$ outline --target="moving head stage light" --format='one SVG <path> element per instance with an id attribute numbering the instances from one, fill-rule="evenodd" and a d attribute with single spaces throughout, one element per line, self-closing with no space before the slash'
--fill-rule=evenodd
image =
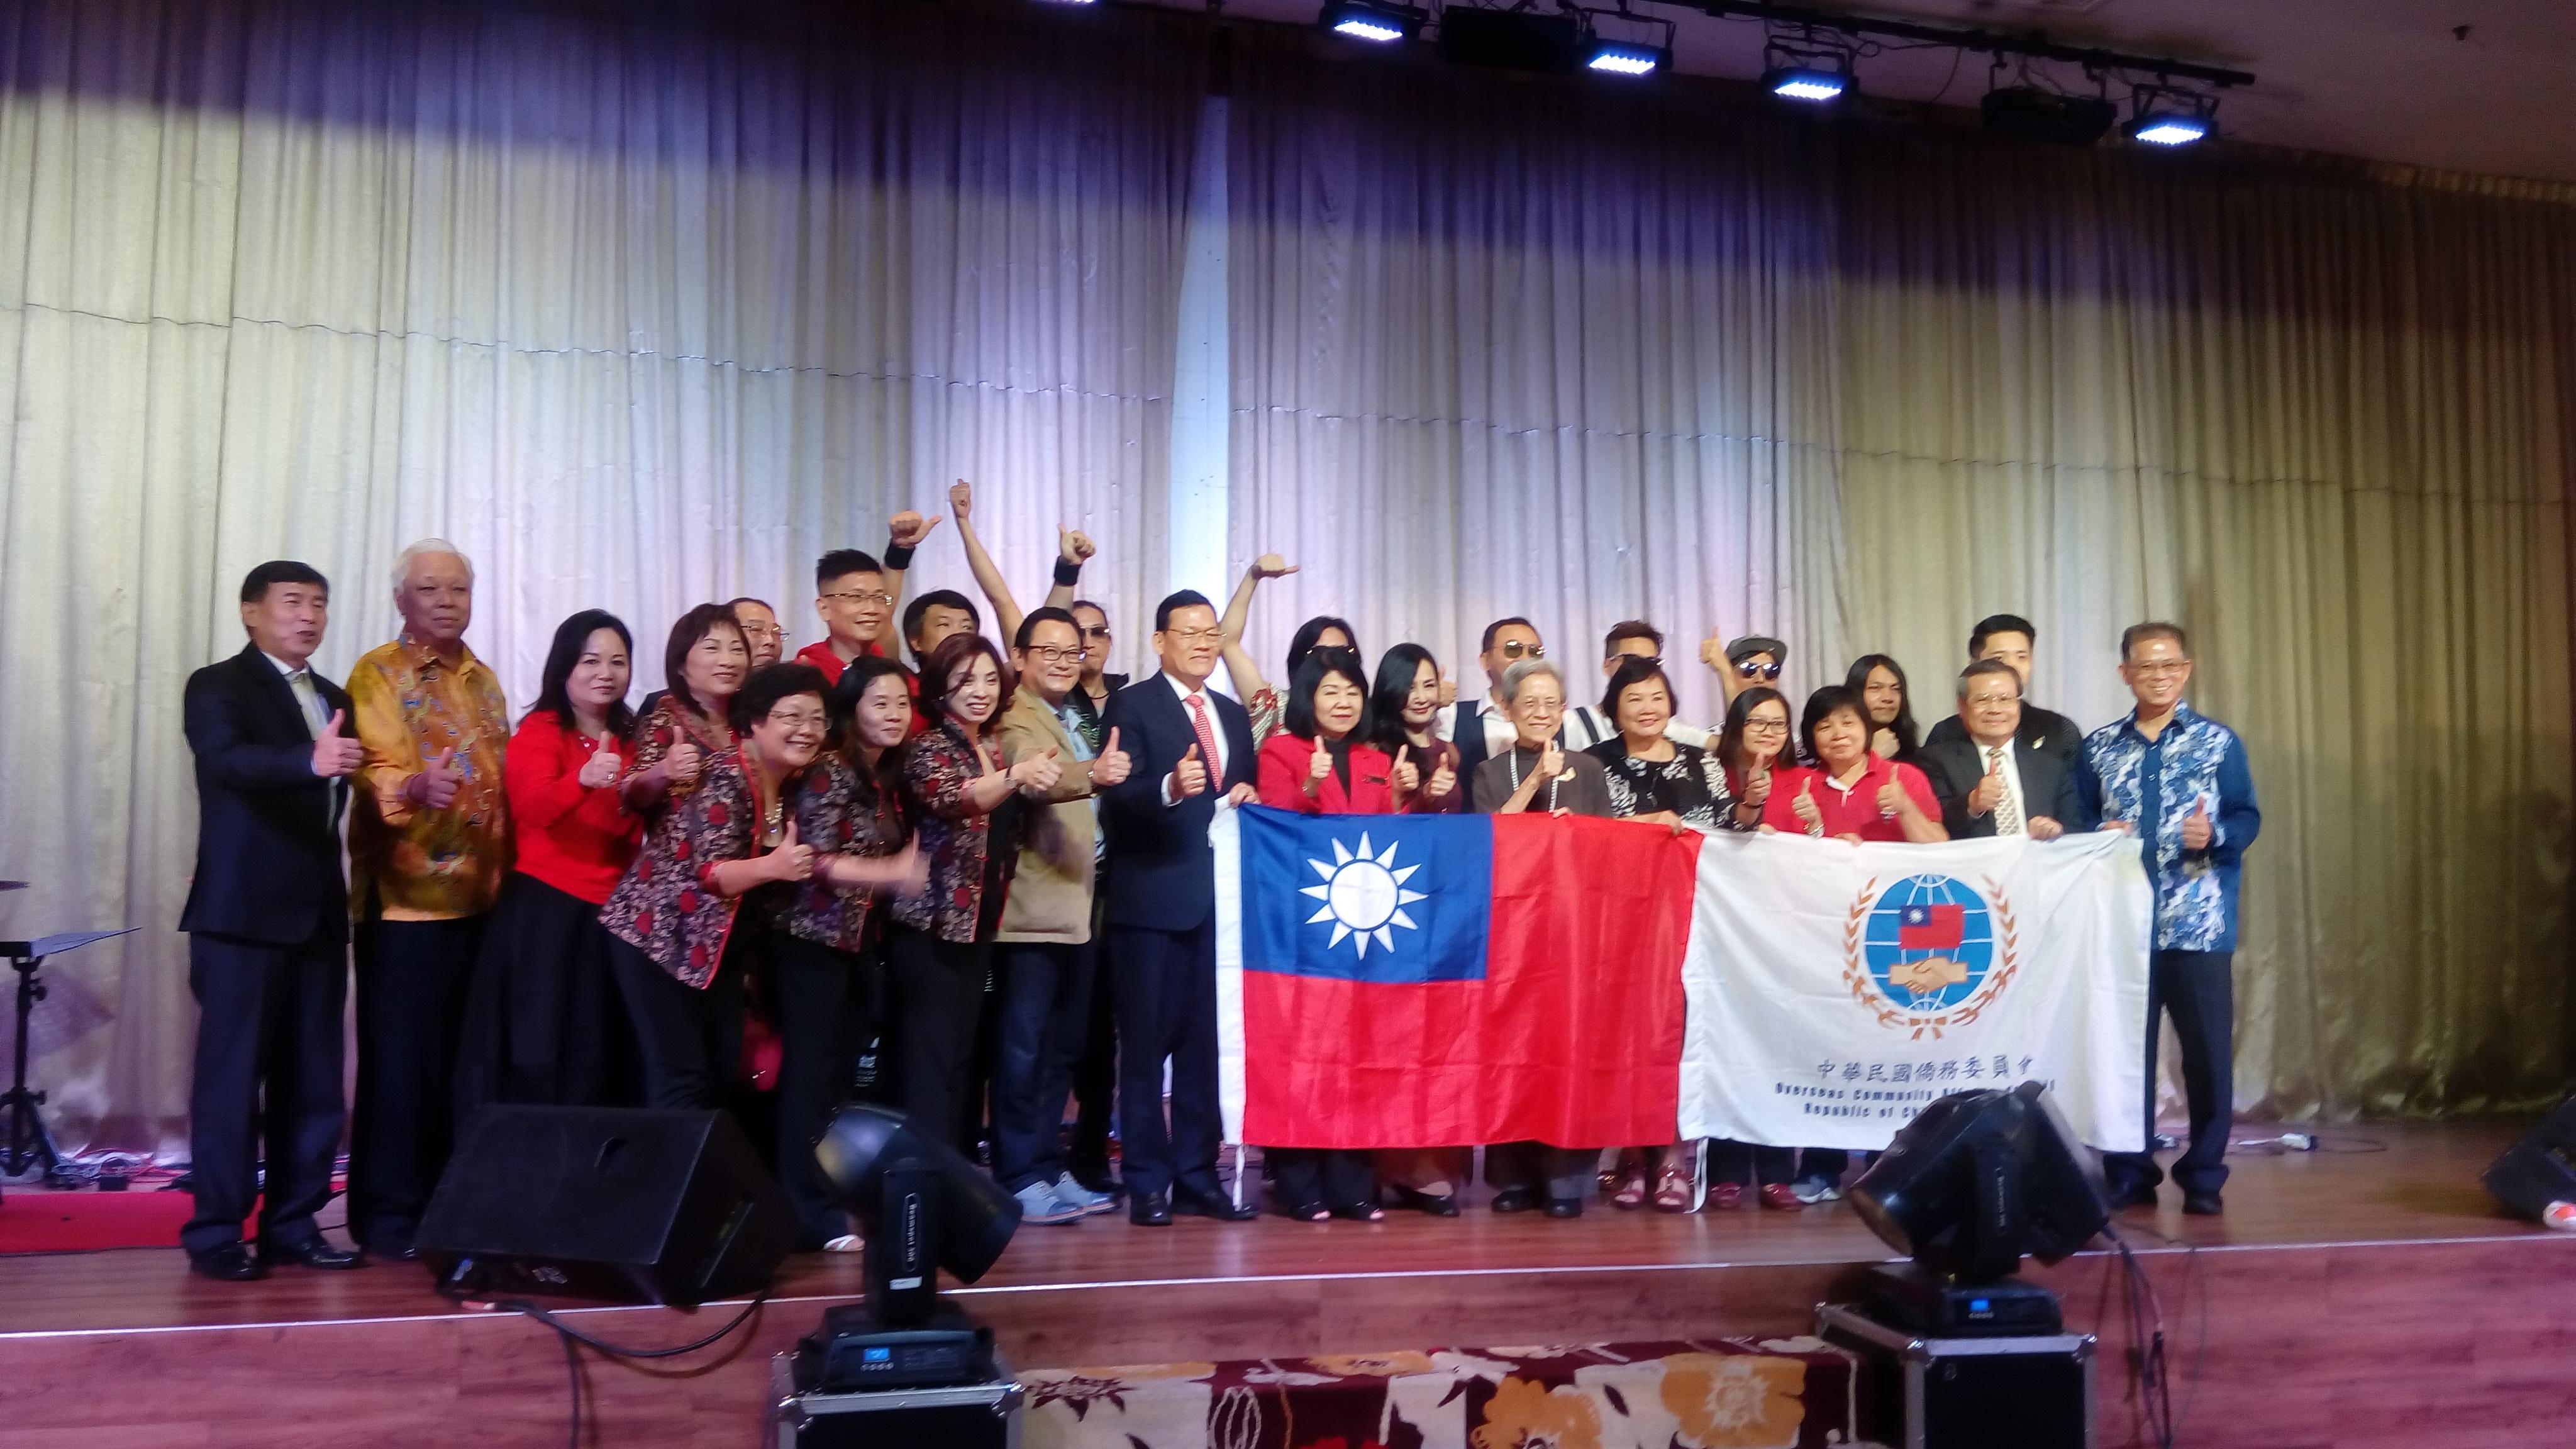
<path id="1" fill-rule="evenodd" d="M 1872 1309 L 1886 1321 L 1930 1335 L 2056 1333 L 2062 1321 L 2055 1295 L 2014 1276 L 2025 1253 L 2055 1264 L 2084 1245 L 2107 1223 L 2110 1212 L 2098 1158 L 2079 1139 L 2040 1083 L 2028 1081 L 2013 1089 L 1963 1092 L 1934 1101 L 1903 1129 L 1848 1194 L 1862 1217 L 1881 1238 L 1913 1261 L 1872 1270 Z"/>
<path id="2" fill-rule="evenodd" d="M 814 1150 L 825 1174 L 864 1233 L 865 1302 L 827 1310 L 821 1330 L 799 1342 L 795 1387 L 824 1393 L 982 1383 L 997 1378 L 992 1333 L 938 1294 L 936 1275 L 942 1269 L 964 1284 L 978 1281 L 1001 1255 L 1022 1219 L 1018 1202 L 949 1145 L 911 1130 L 902 1112 L 860 1104 L 840 1110 Z"/>

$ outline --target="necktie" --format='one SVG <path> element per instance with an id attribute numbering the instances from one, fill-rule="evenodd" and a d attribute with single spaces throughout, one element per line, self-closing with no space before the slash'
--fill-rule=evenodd
<path id="1" fill-rule="evenodd" d="M 1994 810 L 1997 836 L 2018 836 L 2025 833 L 2019 810 L 2008 788 L 1998 800 Z M 1999 774 L 2003 766 L 2004 747 L 1987 747 L 1989 772 Z"/>
<path id="2" fill-rule="evenodd" d="M 1222 782 L 1222 771 L 1216 737 L 1207 712 L 1203 695 L 1193 694 L 1186 698 L 1192 712 L 1194 726 L 1211 789 L 1220 789 Z"/>

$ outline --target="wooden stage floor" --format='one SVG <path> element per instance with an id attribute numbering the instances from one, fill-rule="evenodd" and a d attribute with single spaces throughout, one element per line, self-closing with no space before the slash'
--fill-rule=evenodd
<path id="1" fill-rule="evenodd" d="M 2521 1123 L 2363 1123 L 2324 1130 L 2326 1151 L 2284 1156 L 2237 1153 L 2224 1219 L 2185 1219 L 2173 1200 L 2117 1221 L 2159 1295 L 2184 1444 L 2302 1449 L 2576 1443 L 2576 1240 L 2502 1217 L 2477 1180 Z M 1013 1364 L 1058 1367 L 1431 1347 L 1802 1333 L 1815 1302 L 1841 1295 L 1886 1250 L 1847 1207 L 1673 1216 L 1596 1207 L 1571 1222 L 1484 1212 L 1479 1195 L 1456 1221 L 1396 1212 L 1385 1225 L 1181 1222 L 1170 1230 L 1135 1229 L 1115 1215 L 1068 1228 L 1025 1229 L 986 1282 L 955 1295 L 997 1332 Z M 551 1334 L 523 1318 L 453 1309 L 408 1265 L 329 1275 L 289 1269 L 258 1285 L 216 1285 L 189 1276 L 175 1248 L 0 1259 L 0 1444 L 562 1444 L 567 1370 Z M 585 1357 L 593 1444 L 751 1444 L 767 1359 L 859 1288 L 855 1259 L 794 1258 L 748 1331 L 704 1352 L 646 1367 Z M 2106 1446 L 2140 1441 L 2118 1259 L 2102 1250 L 2037 1273 L 2065 1296 L 2071 1322 L 2102 1337 L 2099 1389 Z M 651 1308 L 579 1308 L 576 1319 L 596 1335 L 637 1346 L 687 1342 L 732 1314 L 716 1304 L 689 1315 Z"/>

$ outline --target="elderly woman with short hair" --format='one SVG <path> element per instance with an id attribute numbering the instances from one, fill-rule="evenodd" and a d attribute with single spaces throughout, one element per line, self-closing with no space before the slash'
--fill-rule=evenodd
<path id="1" fill-rule="evenodd" d="M 1478 813 L 1505 814 L 1534 810 L 1608 818 L 1613 815 L 1608 778 L 1602 762 L 1588 754 L 1563 750 L 1558 739 L 1565 701 L 1564 678 L 1552 662 L 1536 657 L 1519 659 L 1504 670 L 1498 689 L 1515 732 L 1512 748 L 1477 765 L 1471 799 Z M 1578 1217 L 1592 1188 L 1598 1148 L 1570 1148 L 1531 1142 L 1492 1144 L 1486 1149 L 1486 1181 L 1496 1189 L 1492 1210 L 1512 1214 L 1543 1206 L 1549 1217 Z"/>

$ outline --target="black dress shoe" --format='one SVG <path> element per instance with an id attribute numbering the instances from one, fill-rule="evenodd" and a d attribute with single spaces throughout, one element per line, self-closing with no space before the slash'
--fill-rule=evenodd
<path id="1" fill-rule="evenodd" d="M 1223 1222 L 1249 1221 L 1259 1216 L 1259 1209 L 1251 1204 L 1237 1204 L 1230 1198 L 1221 1194 L 1178 1192 L 1172 1196 L 1171 1211 L 1179 1214 L 1204 1217 Z"/>
<path id="2" fill-rule="evenodd" d="M 2220 1191 L 2212 1190 L 2205 1192 L 2186 1192 L 2184 1199 L 2183 1210 L 2186 1215 L 2201 1216 L 2220 1216 L 2225 1212 Z"/>
<path id="3" fill-rule="evenodd" d="M 266 1266 L 245 1244 L 235 1241 L 204 1252 L 188 1254 L 191 1272 L 216 1281 L 243 1282 L 258 1280 L 266 1276 Z"/>
<path id="4" fill-rule="evenodd" d="M 1547 1217 L 1558 1219 L 1573 1218 L 1581 1215 L 1584 1207 L 1583 1200 L 1579 1197 L 1567 1198 L 1551 1196 L 1547 1201 L 1544 1210 Z"/>
<path id="5" fill-rule="evenodd" d="M 360 1253 L 340 1250 L 316 1233 L 313 1237 L 294 1243 L 279 1243 L 263 1240 L 260 1246 L 261 1258 L 267 1262 L 293 1263 L 309 1268 L 327 1270 L 348 1270 L 365 1266 L 365 1259 Z"/>
<path id="6" fill-rule="evenodd" d="M 1454 1195 L 1429 1194 L 1396 1184 L 1394 1190 L 1399 1206 L 1414 1209 L 1435 1217 L 1457 1217 L 1460 1211 Z"/>
<path id="7" fill-rule="evenodd" d="M 1490 1209 L 1497 1213 L 1510 1214 L 1530 1211 L 1538 1205 L 1536 1194 L 1532 1188 L 1516 1186 L 1499 1190 L 1491 1200 Z"/>
<path id="8" fill-rule="evenodd" d="M 1173 1223 L 1172 1209 L 1168 1195 L 1160 1192 L 1139 1192 L 1131 1197 L 1129 1215 L 1131 1223 L 1138 1226 L 1157 1227 L 1169 1226 Z"/>
<path id="9" fill-rule="evenodd" d="M 2109 1193 L 2112 1210 L 2117 1211 L 2138 1207 L 2154 1208 L 2158 1201 L 2156 1188 L 2149 1185 L 2135 1185 L 2123 1188 L 2115 1188 Z"/>

